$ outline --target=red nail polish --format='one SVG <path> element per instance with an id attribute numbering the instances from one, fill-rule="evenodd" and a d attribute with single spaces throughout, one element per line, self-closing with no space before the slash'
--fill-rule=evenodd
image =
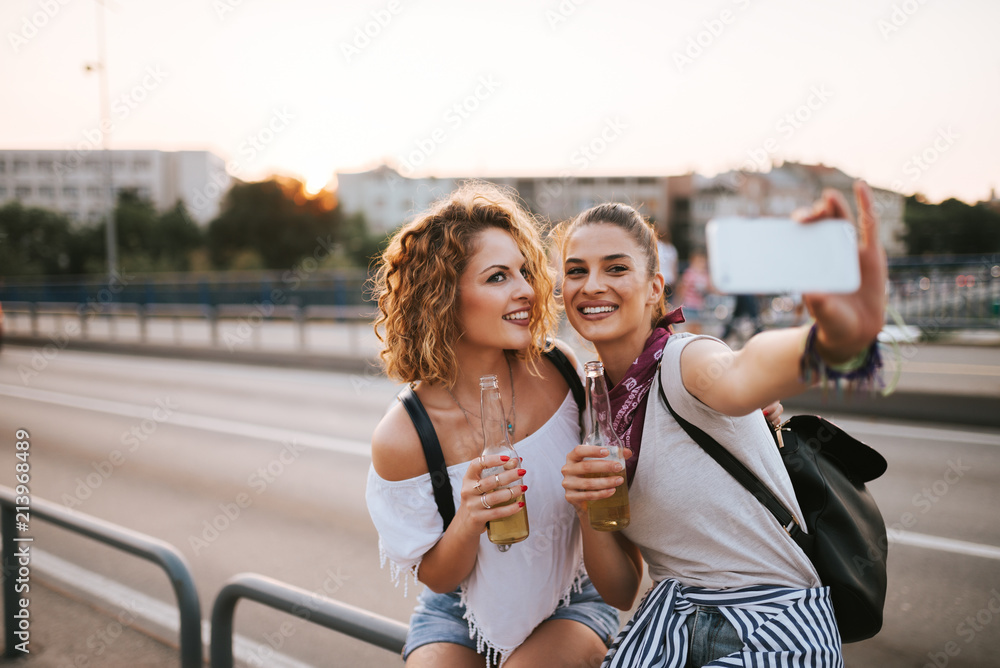
<path id="1" fill-rule="evenodd" d="M 510 457 L 505 455 L 501 455 L 500 457 L 501 461 L 505 462 L 509 461 Z"/>
<path id="2" fill-rule="evenodd" d="M 525 506 L 525 502 L 521 501 L 522 502 L 518 502 L 518 506 L 519 508 L 523 508 Z"/>
<path id="3" fill-rule="evenodd" d="M 526 470 L 524 469 L 517 469 L 519 470 L 517 472 L 519 476 L 522 476 L 526 474 Z"/>
<path id="4" fill-rule="evenodd" d="M 521 492 L 523 493 L 527 491 L 528 487 L 525 485 L 521 485 Z"/>

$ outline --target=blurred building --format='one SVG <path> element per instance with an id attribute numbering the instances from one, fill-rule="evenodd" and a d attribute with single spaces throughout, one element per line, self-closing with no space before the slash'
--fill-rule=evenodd
<path id="1" fill-rule="evenodd" d="M 360 212 L 364 214 L 369 231 L 377 233 L 387 233 L 397 228 L 414 215 L 426 209 L 434 201 L 451 192 L 458 183 L 455 179 L 421 178 L 413 179 L 402 176 L 390 167 L 384 165 L 372 170 L 354 173 L 337 173 L 337 199 L 342 212 L 346 217 Z"/>
<path id="2" fill-rule="evenodd" d="M 533 213 L 550 223 L 566 220 L 599 203 L 621 201 L 632 205 L 661 229 L 669 228 L 672 240 L 683 258 L 694 248 L 705 246 L 705 223 L 716 216 L 789 216 L 796 208 L 810 205 L 827 187 L 841 191 L 854 209 L 853 178 L 835 167 L 787 162 L 764 173 L 730 171 L 710 177 L 692 173 L 678 176 L 510 177 L 490 177 L 484 180 L 513 188 Z M 462 178 L 406 178 L 386 165 L 366 172 L 338 174 L 338 199 L 346 215 L 364 211 L 370 230 L 377 232 L 389 232 L 459 185 Z M 873 189 L 881 223 L 882 242 L 890 255 L 906 253 L 902 240 L 904 197 L 892 191 Z"/>
<path id="3" fill-rule="evenodd" d="M 104 152 L 100 150 L 0 150 L 0 204 L 15 199 L 25 205 L 60 211 L 74 221 L 88 221 L 103 218 L 107 209 L 108 183 Z M 183 201 L 193 219 L 204 225 L 219 213 L 221 201 L 232 182 L 222 159 L 206 151 L 111 150 L 107 156 L 111 161 L 110 185 L 116 196 L 122 189 L 134 189 L 161 211 L 173 207 L 178 200 Z"/>
<path id="4" fill-rule="evenodd" d="M 798 207 L 807 206 L 817 199 L 825 188 L 841 191 L 856 215 L 853 187 L 854 178 L 833 167 L 786 162 L 766 172 L 750 172 L 730 171 L 710 177 L 694 174 L 668 177 L 667 220 L 681 254 L 686 255 L 693 247 L 705 247 L 705 224 L 713 218 L 727 216 L 770 216 L 787 217 Z M 876 210 L 880 217 L 881 240 L 889 255 L 905 254 L 903 215 L 905 200 L 903 195 L 891 191 L 873 188 Z"/>
<path id="5" fill-rule="evenodd" d="M 572 218 L 595 205 L 608 202 L 624 202 L 634 207 L 655 224 L 662 225 L 667 217 L 667 178 L 657 176 L 610 176 L 576 177 L 567 175 L 563 177 L 527 177 L 490 179 L 514 187 L 534 213 L 551 223 L 555 223 Z"/>
<path id="6" fill-rule="evenodd" d="M 662 177 L 568 177 L 485 177 L 486 181 L 513 188 L 533 213 L 552 223 L 567 219 L 596 204 L 611 201 L 624 201 L 634 206 L 654 221 L 665 220 L 667 213 L 666 179 Z M 390 232 L 415 214 L 424 210 L 435 200 L 446 195 L 460 185 L 464 178 L 406 178 L 384 164 L 373 170 L 357 173 L 337 173 L 338 199 L 345 215 L 363 211 L 371 231 Z"/>

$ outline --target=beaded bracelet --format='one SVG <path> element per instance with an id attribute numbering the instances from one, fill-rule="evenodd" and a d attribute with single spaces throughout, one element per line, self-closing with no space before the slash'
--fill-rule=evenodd
<path id="1" fill-rule="evenodd" d="M 804 351 L 800 360 L 800 375 L 804 383 L 820 382 L 825 385 L 827 380 L 832 380 L 839 395 L 842 381 L 852 388 L 872 388 L 881 383 L 879 373 L 883 365 L 878 342 L 874 341 L 869 347 L 847 362 L 835 365 L 829 364 L 822 359 L 816 348 L 817 327 L 815 322 L 809 330 Z"/>

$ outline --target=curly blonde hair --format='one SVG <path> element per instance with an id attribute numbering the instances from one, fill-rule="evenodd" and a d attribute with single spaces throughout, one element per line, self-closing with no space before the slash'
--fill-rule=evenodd
<path id="1" fill-rule="evenodd" d="M 423 381 L 453 386 L 457 378 L 458 363 L 454 346 L 461 334 L 457 307 L 459 279 L 473 253 L 479 233 L 492 227 L 509 232 L 524 257 L 527 280 L 534 290 L 535 298 L 528 326 L 535 344 L 520 352 L 534 371 L 540 354 L 557 328 L 558 312 L 554 297 L 554 273 L 548 263 L 535 218 L 519 203 L 514 191 L 490 183 L 475 181 L 465 183 L 458 189 L 403 226 L 393 237 L 379 259 L 379 265 L 372 282 L 379 309 L 375 322 L 375 333 L 384 344 L 380 357 L 388 377 L 407 382 Z"/>

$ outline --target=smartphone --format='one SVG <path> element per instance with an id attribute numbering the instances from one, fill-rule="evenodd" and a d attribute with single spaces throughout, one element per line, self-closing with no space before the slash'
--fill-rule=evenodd
<path id="1" fill-rule="evenodd" d="M 706 241 L 710 273 L 715 289 L 728 294 L 831 293 L 850 293 L 858 290 L 860 283 L 856 229 L 849 220 L 826 220 L 806 224 L 783 218 L 746 218 L 729 217 L 710 220 L 706 227 Z"/>

